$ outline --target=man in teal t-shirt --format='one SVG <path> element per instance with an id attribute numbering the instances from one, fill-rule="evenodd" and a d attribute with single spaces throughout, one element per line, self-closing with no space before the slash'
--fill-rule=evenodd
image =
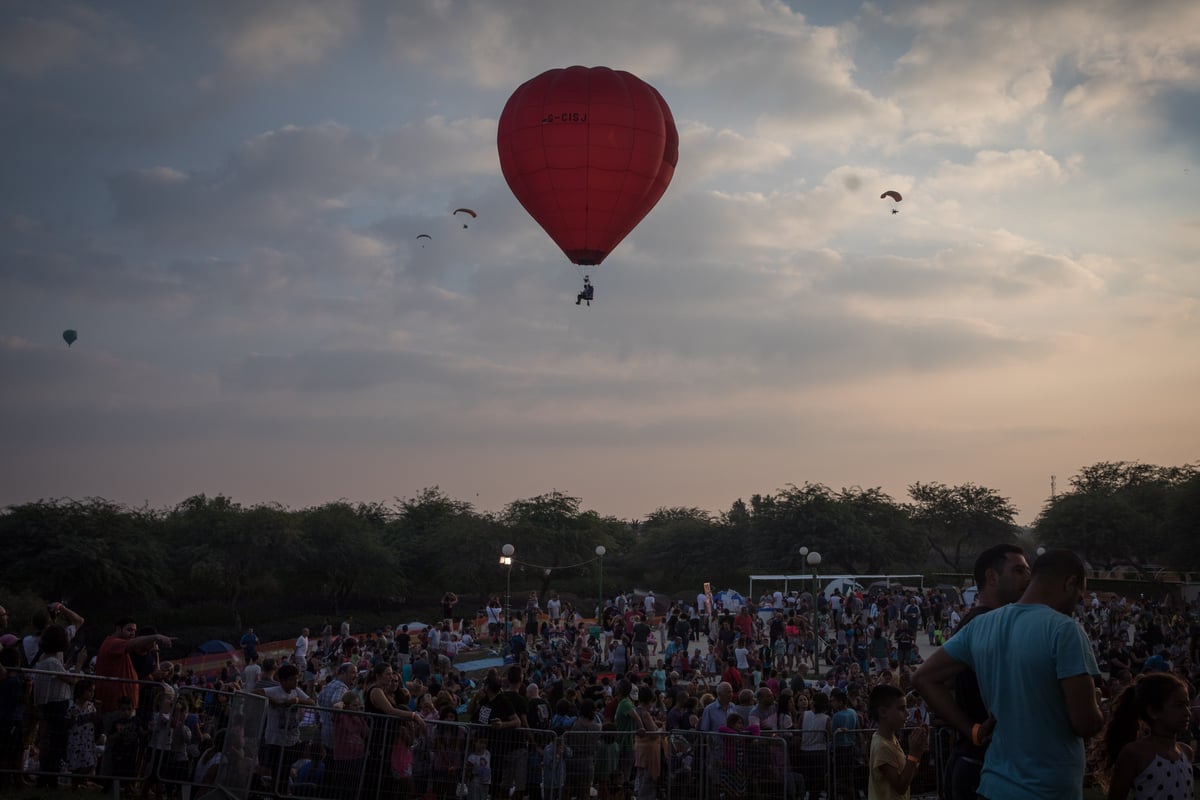
<path id="1" fill-rule="evenodd" d="M 1033 565 L 1030 584 L 1020 601 L 972 620 L 919 668 L 911 680 L 935 714 L 967 736 L 981 742 L 991 735 L 978 792 L 986 800 L 1081 800 L 1085 763 L 1083 739 L 1099 733 L 1104 721 L 1097 703 L 1093 676 L 1100 674 L 1087 636 L 1071 615 L 1083 596 L 1086 580 L 1082 561 L 1069 550 L 1046 551 Z M 967 666 L 975 671 L 983 700 L 995 719 L 995 726 L 975 726 L 956 703 L 946 683 Z"/>

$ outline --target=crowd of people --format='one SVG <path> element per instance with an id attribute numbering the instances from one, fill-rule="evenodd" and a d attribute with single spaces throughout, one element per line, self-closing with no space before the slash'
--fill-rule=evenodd
<path id="1" fill-rule="evenodd" d="M 488 600 L 480 623 L 457 617 L 458 596 L 445 593 L 441 619 L 416 631 L 400 625 L 355 632 L 353 620 L 301 629 L 289 653 L 261 655 L 253 628 L 240 637 L 241 659 L 230 659 L 218 675 L 200 676 L 158 657 L 173 639 L 121 618 L 92 659 L 73 646 L 84 618 L 61 604 L 50 604 L 21 633 L 0 610 L 0 790 L 23 787 L 30 771 L 43 783 L 65 780 L 90 789 L 120 778 L 142 798 L 172 795 L 182 783 L 204 784 L 243 777 L 264 794 L 351 797 L 364 786 L 408 796 L 525 798 L 653 798 L 669 790 L 691 796 L 906 797 L 915 787 L 950 798 L 1079 797 L 1086 781 L 1098 781 L 1118 797 L 1145 797 L 1150 778 L 1191 783 L 1191 742 L 1200 732 L 1200 706 L 1195 702 L 1200 631 L 1196 609 L 1161 598 L 1105 596 L 1088 592 L 1080 561 L 1068 552 L 1051 550 L 1031 567 L 1020 548 L 1003 544 L 980 555 L 974 572 L 979 595 L 970 609 L 954 593 L 889 586 L 866 592 L 771 593 L 734 609 L 701 592 L 693 602 L 621 593 L 605 600 L 598 619 L 586 618 L 561 597 L 530 594 L 510 614 L 498 597 Z M 262 704 L 261 734 L 250 723 L 246 695 Z M 464 660 L 472 649 L 488 661 Z"/>

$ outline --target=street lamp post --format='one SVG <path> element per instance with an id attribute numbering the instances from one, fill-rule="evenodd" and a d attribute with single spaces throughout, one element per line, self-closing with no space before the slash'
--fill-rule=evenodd
<path id="1" fill-rule="evenodd" d="M 512 544 L 505 544 L 502 548 L 502 554 L 498 562 L 506 568 L 506 586 L 504 616 L 505 634 L 505 644 L 509 642 L 512 631 L 511 611 L 510 602 L 511 571 L 515 549 Z"/>
<path id="2" fill-rule="evenodd" d="M 595 549 L 595 553 L 599 560 L 599 583 L 598 600 L 596 616 L 597 624 L 602 626 L 602 618 L 604 605 L 603 588 L 603 558 L 606 553 L 606 548 L 602 545 L 597 545 Z"/>
<path id="3" fill-rule="evenodd" d="M 812 572 L 813 584 L 812 607 L 812 634 L 814 642 L 813 663 L 815 673 L 820 674 L 819 659 L 821 652 L 821 641 L 819 637 L 817 626 L 817 613 L 818 605 L 817 598 L 819 590 L 819 579 L 816 573 L 817 568 L 821 562 L 822 558 L 819 552 L 811 551 L 806 546 L 802 546 L 799 551 L 800 555 L 804 557 Z"/>

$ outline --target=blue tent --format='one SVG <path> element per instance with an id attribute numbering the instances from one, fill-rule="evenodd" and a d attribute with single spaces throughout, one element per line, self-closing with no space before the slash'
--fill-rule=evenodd
<path id="1" fill-rule="evenodd" d="M 210 654 L 231 653 L 235 651 L 235 646 L 231 643 L 219 640 L 210 640 L 200 645 L 196 648 L 199 653 Z"/>

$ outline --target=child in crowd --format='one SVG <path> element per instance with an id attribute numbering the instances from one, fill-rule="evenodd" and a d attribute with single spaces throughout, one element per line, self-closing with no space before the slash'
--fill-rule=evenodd
<path id="1" fill-rule="evenodd" d="M 473 751 L 467 758 L 467 770 L 470 780 L 469 786 L 470 792 L 469 796 L 470 800 L 487 800 L 489 794 L 491 781 L 491 755 L 487 748 L 487 739 L 483 736 L 477 736 L 473 741 Z"/>
<path id="2" fill-rule="evenodd" d="M 67 763 L 71 772 L 81 776 L 91 776 L 95 774 L 97 762 L 97 751 L 96 746 L 99 740 L 98 713 L 94 703 L 95 685 L 92 680 L 84 679 L 75 684 L 74 691 L 74 703 L 67 713 L 69 731 L 67 747 Z M 86 789 L 94 790 L 101 787 L 86 779 L 79 785 Z"/>
<path id="3" fill-rule="evenodd" d="M 140 744 L 140 735 L 131 696 L 121 696 L 118 701 L 118 709 L 106 717 L 105 728 L 106 745 L 104 757 L 107 769 L 102 772 L 108 776 L 131 779 L 136 778 Z"/>
<path id="4" fill-rule="evenodd" d="M 187 726 L 188 706 L 183 700 L 176 700 L 173 704 L 171 712 L 169 750 L 165 756 L 162 766 L 162 776 L 169 781 L 169 792 L 173 797 L 179 792 L 176 784 L 187 781 L 190 776 L 190 746 L 193 735 L 192 730 Z"/>
<path id="5" fill-rule="evenodd" d="M 439 714 L 434 702 L 434 696 L 426 692 L 418 702 L 418 712 L 422 718 L 428 721 L 435 721 L 439 719 Z"/>
<path id="6" fill-rule="evenodd" d="M 343 713 L 333 713 L 333 776 L 340 789 L 339 797 L 350 798 L 357 793 L 360 776 L 365 765 L 367 743 L 369 738 L 370 730 L 367 718 L 360 713 L 363 709 L 362 700 L 356 692 L 349 690 L 344 692 L 340 701 Z"/>
<path id="7" fill-rule="evenodd" d="M 896 686 L 880 684 L 871 690 L 868 701 L 869 714 L 878 727 L 871 740 L 869 758 L 868 799 L 873 800 L 907 800 L 910 796 L 910 788 L 927 747 L 928 729 L 925 725 L 915 729 L 909 737 L 909 752 L 906 756 L 896 735 L 904 726 L 907 716 L 906 700 L 903 692 Z"/>
<path id="8" fill-rule="evenodd" d="M 161 789 L 161 779 L 169 765 L 171 746 L 173 707 L 173 698 L 164 692 L 157 697 L 155 708 L 150 721 L 147 763 L 144 772 L 142 787 L 142 797 L 148 797 L 156 787 Z"/>
<path id="9" fill-rule="evenodd" d="M 567 771 L 566 766 L 572 751 L 564 743 L 561 736 L 556 737 L 547 744 L 542 753 L 542 780 L 543 800 L 554 800 L 560 797 L 566 782 Z"/>
<path id="10" fill-rule="evenodd" d="M 1112 709 L 1112 714 L 1101 740 L 1103 766 L 1109 781 L 1108 798 L 1116 800 L 1174 797 L 1189 798 L 1193 796 L 1192 747 L 1176 740 L 1187 732 L 1190 720 L 1189 692 L 1187 684 L 1170 673 L 1145 673 L 1120 693 Z M 1139 736 L 1142 723 L 1148 730 L 1148 735 Z"/>
<path id="11" fill-rule="evenodd" d="M 728 796 L 739 797 L 745 796 L 749 788 L 748 763 L 748 743 L 740 739 L 736 734 L 760 735 L 760 728 L 756 722 L 748 726 L 745 718 L 737 712 L 730 712 L 724 725 L 719 726 L 718 731 L 722 736 L 721 768 L 718 777 L 718 781 L 721 787 Z"/>

